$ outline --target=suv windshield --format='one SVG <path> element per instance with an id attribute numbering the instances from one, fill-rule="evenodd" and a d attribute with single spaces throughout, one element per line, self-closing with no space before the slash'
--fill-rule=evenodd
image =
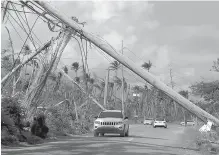
<path id="1" fill-rule="evenodd" d="M 166 121 L 162 118 L 157 118 L 156 121 Z"/>
<path id="2" fill-rule="evenodd" d="M 144 120 L 153 120 L 153 118 L 147 118 Z"/>
<path id="3" fill-rule="evenodd" d="M 109 117 L 116 118 L 123 118 L 123 116 L 121 112 L 101 112 L 98 118 L 105 118 Z"/>

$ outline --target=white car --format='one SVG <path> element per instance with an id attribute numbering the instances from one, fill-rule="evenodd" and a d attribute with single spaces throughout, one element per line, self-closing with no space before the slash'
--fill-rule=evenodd
<path id="1" fill-rule="evenodd" d="M 188 120 L 187 123 L 188 126 L 194 126 L 195 124 L 195 122 L 191 120 Z M 182 126 L 185 126 L 185 122 L 184 121 L 180 123 Z"/>
<path id="2" fill-rule="evenodd" d="M 100 113 L 99 116 L 95 117 L 96 119 L 94 122 L 94 135 L 95 137 L 99 136 L 99 133 L 102 136 L 104 136 L 105 133 L 110 133 L 121 134 L 119 135 L 123 137 L 125 136 L 129 136 L 129 130 L 128 117 L 124 117 L 121 111 L 119 110 L 105 110 Z"/>
<path id="3" fill-rule="evenodd" d="M 158 127 L 162 127 L 167 128 L 167 124 L 165 120 L 166 119 L 160 118 L 158 118 L 154 120 L 153 126 L 154 128 Z"/>
<path id="4" fill-rule="evenodd" d="M 149 119 L 145 119 L 143 123 L 145 125 L 152 125 L 153 123 L 153 119 L 151 118 L 147 118 Z"/>

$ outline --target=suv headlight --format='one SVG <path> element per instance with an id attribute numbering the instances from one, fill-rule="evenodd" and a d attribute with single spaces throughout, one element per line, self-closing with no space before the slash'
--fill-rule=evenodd
<path id="1" fill-rule="evenodd" d="M 98 124 L 99 126 L 100 122 L 101 121 L 95 121 L 94 124 Z"/>

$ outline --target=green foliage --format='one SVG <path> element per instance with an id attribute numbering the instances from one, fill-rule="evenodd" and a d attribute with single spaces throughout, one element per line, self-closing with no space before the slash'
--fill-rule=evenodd
<path id="1" fill-rule="evenodd" d="M 200 95 L 204 98 L 205 102 L 200 102 L 196 104 L 201 107 L 201 108 L 214 115 L 218 117 L 219 117 L 219 85 L 219 81 L 214 81 L 212 82 L 200 82 L 192 85 L 191 88 L 193 93 L 196 94 Z"/>
<path id="2" fill-rule="evenodd" d="M 79 67 L 79 63 L 78 62 L 74 62 L 74 64 L 73 62 L 71 67 L 73 68 L 70 68 L 76 72 L 78 71 Z"/>
<path id="3" fill-rule="evenodd" d="M 17 137 L 13 135 L 10 135 L 4 136 L 2 134 L 1 139 L 1 144 L 3 145 L 7 145 L 5 146 L 9 145 L 18 144 L 18 138 Z"/>
<path id="4" fill-rule="evenodd" d="M 121 66 L 119 62 L 117 61 L 115 61 L 109 64 L 112 65 L 108 68 L 111 70 L 117 71 L 120 67 Z"/>
<path id="5" fill-rule="evenodd" d="M 30 144 L 33 144 L 42 143 L 42 140 L 40 140 L 34 136 L 33 137 L 29 131 L 24 131 L 23 127 L 27 127 L 28 126 L 27 123 L 24 122 L 24 118 L 25 116 L 21 107 L 20 108 L 20 104 L 16 98 L 11 98 L 7 97 L 9 98 L 2 98 L 1 117 L 1 128 L 2 126 L 1 133 L 2 135 L 1 140 L 3 145 L 7 145 L 18 144 L 19 140 L 21 142 L 26 142 Z"/>
<path id="6" fill-rule="evenodd" d="M 67 66 L 63 66 L 65 67 L 63 69 L 66 74 L 68 74 L 68 70 Z"/>
<path id="7" fill-rule="evenodd" d="M 213 64 L 212 69 L 217 72 L 219 72 L 219 58 L 217 58 L 217 60 L 213 62 Z"/>
<path id="8" fill-rule="evenodd" d="M 75 113 L 61 109 L 56 109 L 54 108 L 50 110 L 49 115 L 47 121 L 47 123 L 50 129 L 50 132 L 56 135 L 64 135 L 68 133 L 73 134 L 81 134 L 86 133 L 91 130 L 90 129 L 92 123 L 90 122 L 89 122 L 88 118 L 84 120 L 82 120 L 79 116 L 80 122 L 76 122 L 76 118 Z"/>
<path id="9" fill-rule="evenodd" d="M 20 108 L 20 103 L 18 102 L 16 98 L 12 98 L 6 97 L 8 98 L 2 98 L 2 108 L 1 110 L 3 115 L 2 120 L 3 118 L 2 123 L 4 123 L 7 127 L 7 125 L 12 126 L 13 126 L 13 124 L 20 128 L 24 127 L 23 126 L 22 122 L 23 116 L 23 112 L 21 106 Z"/>

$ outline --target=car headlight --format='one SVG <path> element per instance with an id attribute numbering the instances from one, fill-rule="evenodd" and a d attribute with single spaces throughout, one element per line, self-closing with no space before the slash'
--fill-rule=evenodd
<path id="1" fill-rule="evenodd" d="M 100 124 L 100 121 L 95 121 L 94 124 Z"/>

